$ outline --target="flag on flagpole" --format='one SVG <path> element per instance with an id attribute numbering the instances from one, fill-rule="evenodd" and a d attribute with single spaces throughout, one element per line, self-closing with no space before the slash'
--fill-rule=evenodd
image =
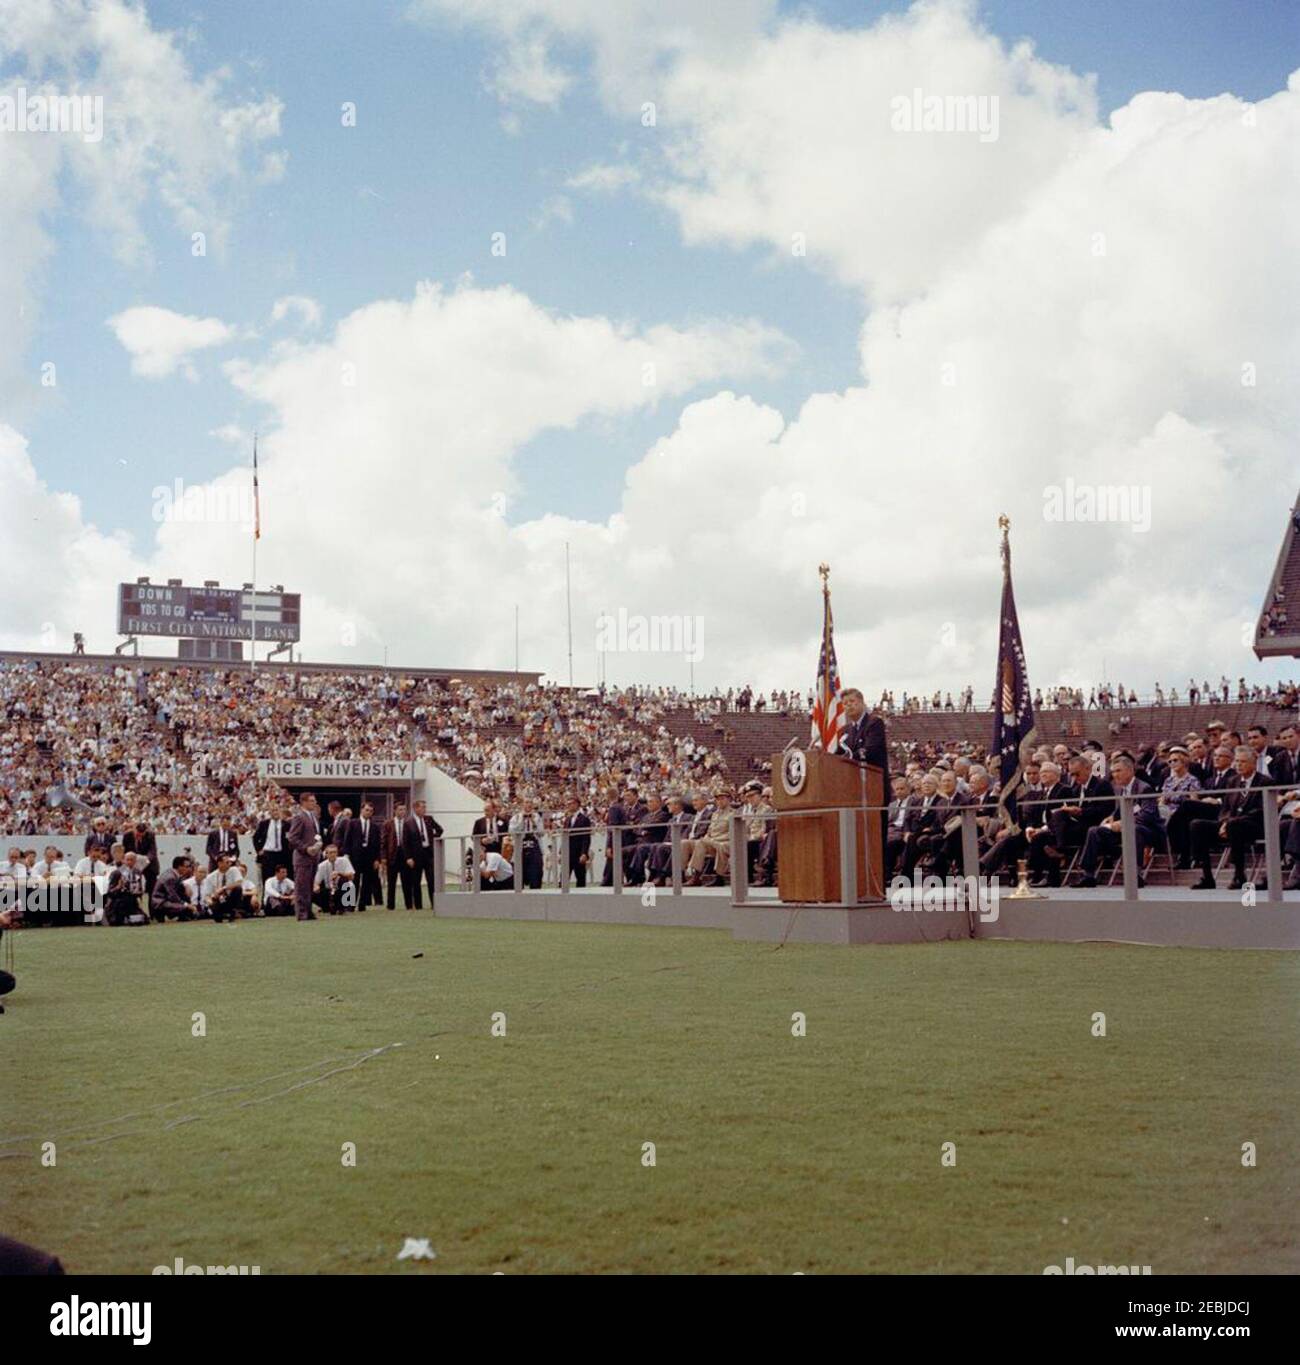
<path id="1" fill-rule="evenodd" d="M 994 727 L 991 753 L 997 756 L 1002 790 L 999 805 L 1004 807 L 1004 803 L 1020 780 L 1022 764 L 1021 751 L 1036 736 L 1035 721 L 1024 650 L 1012 584 L 1009 541 L 1009 520 L 1004 516 L 999 518 L 1002 540 L 1003 590 L 1001 604 L 997 677 L 993 701 Z"/>
<path id="2" fill-rule="evenodd" d="M 833 624 L 828 581 L 830 568 L 824 564 L 819 568 L 823 581 L 824 607 L 824 623 L 811 721 L 810 747 L 823 749 L 828 753 L 838 752 L 845 727 L 841 682 L 833 641 Z"/>
<path id="3" fill-rule="evenodd" d="M 258 474 L 257 449 L 257 437 L 255 433 L 253 456 L 253 495 L 254 517 L 254 540 L 260 539 L 260 498 Z"/>

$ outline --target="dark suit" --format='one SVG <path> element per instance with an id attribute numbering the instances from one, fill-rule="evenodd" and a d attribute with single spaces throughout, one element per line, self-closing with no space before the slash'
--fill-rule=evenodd
<path id="1" fill-rule="evenodd" d="M 1230 850 L 1235 882 L 1245 881 L 1245 864 L 1254 842 L 1263 837 L 1263 811 L 1264 789 L 1270 785 L 1270 779 L 1254 772 L 1248 779 L 1241 780 L 1239 774 L 1237 784 L 1226 789 L 1220 817 L 1213 820 L 1196 820 L 1191 825 L 1193 856 L 1201 865 L 1204 878 L 1210 880 L 1213 876 L 1210 866 L 1211 850 L 1221 842 L 1218 832 L 1220 825 L 1226 826 L 1226 841 Z"/>
<path id="2" fill-rule="evenodd" d="M 161 921 L 169 916 L 181 920 L 194 919 L 195 910 L 187 895 L 179 873 L 173 868 L 168 868 L 159 878 L 150 899 L 150 914 L 154 920 Z"/>
<path id="3" fill-rule="evenodd" d="M 382 858 L 386 865 L 386 905 L 389 910 L 394 909 L 396 887 L 400 878 L 405 903 L 410 906 L 413 900 L 410 890 L 410 878 L 402 850 L 402 822 L 394 818 L 383 823 L 381 834 L 381 848 Z"/>
<path id="4" fill-rule="evenodd" d="M 606 858 L 602 878 L 602 886 L 609 887 L 613 885 L 613 865 L 614 847 L 613 828 L 629 824 L 628 814 L 621 801 L 616 800 L 608 808 L 605 822 L 609 832 L 606 839 Z M 629 856 L 627 849 L 630 842 L 630 831 L 624 829 L 622 835 L 624 868 L 626 868 Z"/>
<path id="5" fill-rule="evenodd" d="M 1050 817 L 1053 844 L 1063 855 L 1070 848 L 1082 846 L 1085 842 L 1089 831 L 1109 815 L 1114 805 L 1099 798 L 1114 797 L 1114 788 L 1108 779 L 1092 776 L 1069 804 L 1081 805 L 1081 813 L 1074 814 L 1058 808 Z"/>
<path id="6" fill-rule="evenodd" d="M 1294 755 L 1284 748 L 1280 748 L 1271 765 L 1273 780 L 1276 784 L 1294 787 L 1300 783 L 1300 752 Z"/>
<path id="7" fill-rule="evenodd" d="M 860 762 L 864 762 L 881 768 L 883 772 L 888 773 L 888 755 L 885 725 L 883 719 L 878 715 L 867 710 L 857 722 L 849 723 L 844 730 L 841 743 L 848 756 Z"/>
<path id="8" fill-rule="evenodd" d="M 279 839 L 279 850 L 266 850 L 272 830 L 272 820 L 268 816 L 257 823 L 252 838 L 253 847 L 263 883 L 273 878 L 277 867 L 281 865 L 291 868 L 292 862 L 292 851 L 287 844 L 287 832 L 290 821 L 277 820 Z"/>
<path id="9" fill-rule="evenodd" d="M 293 878 L 295 886 L 295 907 L 297 919 L 302 920 L 315 917 L 311 907 L 316 869 L 320 861 L 320 851 L 310 852 L 311 845 L 321 843 L 322 838 L 318 819 L 306 810 L 300 808 L 293 817 L 286 837 L 293 854 Z"/>
<path id="10" fill-rule="evenodd" d="M 351 861 L 356 873 L 357 893 L 357 909 L 364 912 L 371 903 L 378 905 L 383 897 L 377 871 L 382 845 L 380 823 L 372 817 L 356 817 L 348 823 L 347 847 L 340 849 Z"/>
<path id="11" fill-rule="evenodd" d="M 411 879 L 410 884 L 413 900 L 408 895 L 408 908 L 422 909 L 422 881 L 427 882 L 432 909 L 435 903 L 436 892 L 434 872 L 433 849 L 434 840 L 443 834 L 442 828 L 431 815 L 420 816 L 414 813 L 407 816 L 402 829 L 402 855 Z M 408 867 L 413 860 L 414 868 Z"/>
<path id="12" fill-rule="evenodd" d="M 499 815 L 494 817 L 481 816 L 475 820 L 471 834 L 483 836 L 480 847 L 483 854 L 490 852 L 500 853 L 502 838 L 508 831 L 508 821 Z"/>
<path id="13" fill-rule="evenodd" d="M 903 826 L 904 845 L 901 862 L 901 874 L 911 879 L 917 862 L 925 851 L 930 837 L 938 825 L 941 808 L 939 804 L 940 799 L 937 795 L 926 797 L 916 792 L 908 800 Z M 923 838 L 927 844 L 921 844 Z"/>
<path id="14" fill-rule="evenodd" d="M 584 857 L 589 858 L 590 850 L 592 821 L 585 811 L 581 810 L 565 818 L 565 827 L 569 832 L 568 855 L 568 874 L 573 876 L 579 889 L 585 887 L 588 867 L 588 863 L 583 861 Z"/>
<path id="15" fill-rule="evenodd" d="M 636 834 L 636 845 L 633 851 L 630 865 L 631 879 L 634 884 L 639 884 L 646 880 L 647 870 L 656 848 L 668 838 L 668 825 L 671 819 L 671 815 L 666 805 L 661 805 L 653 814 L 647 810 L 638 823 Z"/>
<path id="16" fill-rule="evenodd" d="M 113 845 L 120 841 L 119 836 L 111 831 L 106 831 L 101 835 L 92 833 L 86 837 L 83 846 L 83 856 L 88 856 L 91 846 L 99 846 L 105 849 L 106 853 L 110 852 Z"/>
<path id="17" fill-rule="evenodd" d="M 160 873 L 160 862 L 157 851 L 156 836 L 151 832 L 139 834 L 133 829 L 125 832 L 121 838 L 125 852 L 137 852 L 137 864 L 142 867 L 144 873 L 146 894 L 152 895 L 153 889 Z"/>
<path id="18" fill-rule="evenodd" d="M 1163 830 L 1154 793 L 1149 784 L 1135 777 L 1129 787 L 1130 795 L 1143 798 L 1130 802 L 1133 808 L 1136 846 L 1139 870 L 1146 849 L 1163 841 Z M 1102 857 L 1118 857 L 1122 849 L 1122 835 L 1120 831 L 1104 827 L 1100 822 L 1087 831 L 1079 866 L 1086 877 L 1093 878 Z M 1117 795 L 1114 807 L 1105 813 L 1103 819 L 1120 820 L 1122 804 Z"/>
<path id="19" fill-rule="evenodd" d="M 209 865 L 209 872 L 215 870 L 218 857 L 224 854 L 235 860 L 239 860 L 239 851 L 238 836 L 235 831 L 218 829 L 210 832 L 206 839 L 205 850 Z"/>
<path id="20" fill-rule="evenodd" d="M 1061 851 L 1054 841 L 1053 819 L 1061 806 L 1076 803 L 1079 795 L 1078 789 L 1069 781 L 1058 781 L 1032 800 L 1025 798 L 1019 806 L 1021 828 L 1025 833 L 1028 867 L 1037 879 L 1044 879 L 1053 886 L 1059 884 L 1062 864 Z"/>

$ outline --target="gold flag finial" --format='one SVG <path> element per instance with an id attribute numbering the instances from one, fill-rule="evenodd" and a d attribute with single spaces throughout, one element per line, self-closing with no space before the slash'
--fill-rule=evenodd
<path id="1" fill-rule="evenodd" d="M 824 591 L 828 590 L 828 584 L 830 569 L 829 565 L 824 562 L 819 565 L 819 573 L 822 578 Z"/>
<path id="2" fill-rule="evenodd" d="M 1004 514 L 1001 514 L 998 519 L 998 525 L 1004 536 L 1005 537 L 1009 531 L 1010 522 L 1008 517 Z"/>

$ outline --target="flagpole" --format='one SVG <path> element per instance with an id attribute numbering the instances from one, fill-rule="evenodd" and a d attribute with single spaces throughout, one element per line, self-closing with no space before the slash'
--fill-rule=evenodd
<path id="1" fill-rule="evenodd" d="M 571 693 L 574 685 L 573 662 L 572 629 L 571 577 L 570 566 L 570 550 L 569 543 L 565 541 L 566 593 L 566 606 L 568 641 L 568 660 L 569 686 Z"/>
<path id="2" fill-rule="evenodd" d="M 250 677 L 255 676 L 255 659 L 257 595 L 256 583 L 257 573 L 257 548 L 260 535 L 260 507 L 258 483 L 257 454 L 257 433 L 254 433 L 253 462 L 254 528 L 253 526 L 251 594 L 250 635 Z"/>
<path id="3" fill-rule="evenodd" d="M 823 581 L 823 590 L 824 602 L 822 656 L 827 663 L 821 679 L 822 696 L 820 701 L 823 726 L 829 712 L 831 683 L 829 642 L 830 636 L 829 579 L 830 566 L 824 562 L 819 565 L 819 573 Z"/>

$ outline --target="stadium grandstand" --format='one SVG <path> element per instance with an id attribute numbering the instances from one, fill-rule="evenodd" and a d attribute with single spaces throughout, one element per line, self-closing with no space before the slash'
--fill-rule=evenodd
<path id="1" fill-rule="evenodd" d="M 1288 603 L 1293 611 L 1300 600 L 1300 495 L 1291 510 L 1276 564 L 1268 586 L 1254 641 L 1254 651 L 1258 659 L 1273 657 L 1300 657 L 1300 613 L 1294 619 L 1288 615 Z"/>
<path id="2" fill-rule="evenodd" d="M 401 669 L 298 663 L 235 668 L 163 658 L 34 654 L 0 653 L 0 697 L 8 727 L 0 752 L 0 833 L 72 832 L 91 808 L 116 822 L 146 820 L 157 833 L 203 834 L 225 817 L 238 828 L 260 817 L 277 784 L 258 775 L 257 761 L 312 757 L 365 760 L 416 760 L 433 765 L 475 793 L 511 802 L 529 795 L 544 813 L 559 812 L 570 795 L 595 803 L 609 787 L 710 789 L 767 775 L 772 754 L 808 736 L 808 696 L 792 690 L 757 697 L 749 687 L 703 696 L 665 688 L 571 690 L 543 682 L 537 673 L 463 669 Z M 1218 689 L 1191 684 L 1186 702 L 1173 690 L 1119 703 L 1112 688 L 1064 689 L 1037 704 L 1038 732 L 1043 742 L 1140 747 L 1183 738 L 1214 720 L 1243 736 L 1251 725 L 1271 726 L 1297 706 L 1296 684 L 1231 688 L 1225 678 Z M 889 719 L 892 766 L 959 755 L 984 759 L 990 735 L 990 711 L 973 705 L 969 687 L 958 705 L 936 693 L 925 701 L 883 693 L 878 708 Z"/>

